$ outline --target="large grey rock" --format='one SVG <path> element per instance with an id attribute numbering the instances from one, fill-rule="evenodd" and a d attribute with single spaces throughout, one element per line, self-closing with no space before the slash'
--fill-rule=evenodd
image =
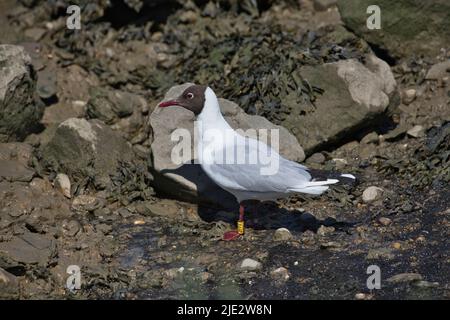
<path id="1" fill-rule="evenodd" d="M 447 47 L 450 42 L 450 21 L 449 17 L 450 7 L 450 2 L 447 0 L 431 0 L 427 1 L 417 0 L 380 0 L 376 1 L 368 0 L 362 0 L 358 1 L 350 0 L 338 0 L 338 6 L 342 20 L 348 29 L 352 30 L 359 36 L 368 42 L 382 49 L 387 50 L 389 54 L 395 57 L 404 57 L 413 54 L 417 55 L 424 54 L 432 56 L 439 54 L 440 49 Z M 366 13 L 369 6 L 374 4 L 378 5 L 381 11 L 381 29 L 371 30 L 367 28 L 366 21 L 370 15 Z"/>
<path id="2" fill-rule="evenodd" d="M 72 181 L 91 180 L 97 188 L 108 188 L 111 184 L 111 176 L 115 175 L 119 169 L 120 163 L 131 163 L 134 157 L 131 147 L 121 136 L 99 120 L 92 120 L 88 121 L 84 119 L 70 118 L 59 125 L 54 135 L 48 143 L 48 144 L 42 147 L 43 162 L 46 167 L 58 173 L 65 173 L 70 177 Z"/>
<path id="3" fill-rule="evenodd" d="M 311 85 L 323 89 L 323 93 L 317 96 L 313 107 L 300 104 L 293 107 L 293 111 L 281 124 L 293 132 L 308 155 L 327 146 L 334 144 L 363 127 L 370 126 L 371 121 L 379 115 L 392 109 L 398 104 L 399 100 L 396 88 L 396 82 L 388 64 L 369 53 L 366 57 L 365 65 L 354 59 L 343 60 L 316 66 L 305 66 L 300 69 L 301 76 Z"/>
<path id="4" fill-rule="evenodd" d="M 36 76 L 31 64 L 31 59 L 21 46 L 9 45 L 0 45 L 0 142 L 5 142 L 22 140 L 32 131 L 37 127 L 41 118 L 43 113 L 44 105 L 35 99 L 36 95 L 35 89 L 36 83 Z"/>
<path id="5" fill-rule="evenodd" d="M 190 164 L 176 165 L 171 159 L 171 154 L 174 147 L 178 142 L 171 140 L 171 135 L 174 130 L 181 128 L 188 129 L 194 138 L 194 124 L 195 118 L 193 113 L 183 108 L 175 107 L 162 109 L 156 108 L 149 118 L 153 136 L 151 146 L 151 168 L 154 173 L 154 187 L 163 192 L 179 199 L 193 202 L 206 203 L 222 206 L 227 206 L 235 203 L 234 197 L 219 187 L 211 180 L 206 175 L 198 164 Z M 248 115 L 233 102 L 219 98 L 220 107 L 225 118 L 234 129 L 238 128 L 243 130 L 252 129 L 279 129 L 280 145 L 280 154 L 291 160 L 300 162 L 304 160 L 305 156 L 302 148 L 295 137 L 284 128 L 273 124 L 261 116 Z M 192 84 L 188 83 L 171 88 L 166 95 L 164 100 L 175 98 Z M 192 147 L 195 142 L 191 141 Z M 192 149 L 191 155 L 195 154 Z"/>

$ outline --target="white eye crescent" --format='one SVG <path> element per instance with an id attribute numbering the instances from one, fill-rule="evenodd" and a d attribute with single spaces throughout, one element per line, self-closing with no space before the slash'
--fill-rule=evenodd
<path id="1" fill-rule="evenodd" d="M 187 92 L 187 98 L 189 99 L 193 99 L 194 98 L 194 94 L 189 92 L 188 94 Z"/>

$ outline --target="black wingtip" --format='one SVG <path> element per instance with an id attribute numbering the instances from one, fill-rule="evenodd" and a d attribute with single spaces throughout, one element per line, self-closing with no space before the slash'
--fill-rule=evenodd
<path id="1" fill-rule="evenodd" d="M 338 172 L 331 171 L 327 171 L 312 169 L 308 169 L 309 173 L 311 174 L 312 180 L 317 181 L 325 181 L 328 179 L 335 179 L 339 180 L 340 183 L 347 183 L 351 184 L 356 183 L 357 179 L 354 175 L 350 174 L 342 174 Z"/>

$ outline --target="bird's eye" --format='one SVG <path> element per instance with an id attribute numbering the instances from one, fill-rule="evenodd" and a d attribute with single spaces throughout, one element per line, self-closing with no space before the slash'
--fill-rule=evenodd
<path id="1" fill-rule="evenodd" d="M 190 92 L 188 93 L 187 94 L 187 98 L 189 99 L 193 99 L 194 98 L 194 94 Z"/>

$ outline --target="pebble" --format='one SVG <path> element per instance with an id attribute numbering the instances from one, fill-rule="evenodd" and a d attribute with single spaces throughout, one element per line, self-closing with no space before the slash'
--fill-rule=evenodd
<path id="1" fill-rule="evenodd" d="M 408 130 L 407 133 L 410 136 L 416 138 L 423 137 L 425 134 L 425 129 L 423 126 L 419 125 L 415 125 L 415 126 Z"/>
<path id="2" fill-rule="evenodd" d="M 403 102 L 405 104 L 409 104 L 415 100 L 417 93 L 415 89 L 408 89 L 404 91 Z"/>
<path id="3" fill-rule="evenodd" d="M 332 233 L 336 230 L 335 229 L 334 227 L 327 227 L 323 225 L 318 228 L 317 233 L 320 236 L 324 236 L 328 234 Z"/>
<path id="4" fill-rule="evenodd" d="M 358 300 L 365 300 L 367 296 L 366 294 L 362 293 L 359 293 L 355 294 L 355 299 Z"/>
<path id="5" fill-rule="evenodd" d="M 306 161 L 306 163 L 313 164 L 323 164 L 326 160 L 325 156 L 321 153 L 313 153 Z"/>
<path id="6" fill-rule="evenodd" d="M 191 11 L 184 11 L 179 17 L 180 21 L 184 23 L 193 23 L 197 20 L 198 16 L 195 12 Z"/>
<path id="7" fill-rule="evenodd" d="M 423 276 L 417 273 L 402 273 L 393 276 L 387 279 L 386 281 L 391 283 L 410 282 L 421 281 Z"/>
<path id="8" fill-rule="evenodd" d="M 280 228 L 275 231 L 273 238 L 274 241 L 287 241 L 292 239 L 293 237 L 291 233 L 288 229 L 284 228 Z"/>
<path id="9" fill-rule="evenodd" d="M 289 270 L 283 267 L 279 267 L 271 272 L 271 274 L 272 278 L 276 281 L 287 281 L 290 277 L 290 275 Z"/>
<path id="10" fill-rule="evenodd" d="M 344 169 L 348 163 L 346 159 L 338 158 L 334 158 L 332 159 L 335 164 L 336 171 L 337 169 L 338 171 Z"/>
<path id="11" fill-rule="evenodd" d="M 426 239 L 423 235 L 419 235 L 421 236 L 417 237 L 416 241 L 419 242 L 425 242 L 426 240 Z"/>
<path id="12" fill-rule="evenodd" d="M 378 220 L 378 221 L 381 225 L 386 226 L 390 225 L 392 222 L 392 220 L 386 217 L 380 217 Z"/>
<path id="13" fill-rule="evenodd" d="M 450 69 L 450 60 L 446 60 L 446 61 L 434 64 L 429 70 L 426 76 L 426 79 L 431 80 L 437 80 L 441 79 L 447 75 L 448 73 L 447 69 Z"/>
<path id="14" fill-rule="evenodd" d="M 77 211 L 81 210 L 92 211 L 98 208 L 99 206 L 99 201 L 96 197 L 88 195 L 80 195 L 75 198 L 74 199 L 72 203 L 72 208 Z"/>
<path id="15" fill-rule="evenodd" d="M 67 222 L 64 222 L 62 225 L 64 235 L 65 234 L 71 237 L 75 236 L 81 229 L 81 226 L 79 222 L 75 220 L 71 220 Z"/>
<path id="16" fill-rule="evenodd" d="M 373 143 L 374 144 L 379 142 L 379 137 L 377 133 L 376 132 L 372 132 L 363 137 L 363 139 L 361 141 L 362 144 L 369 144 Z"/>
<path id="17" fill-rule="evenodd" d="M 381 259 L 390 260 L 394 258 L 396 256 L 392 253 L 392 249 L 388 248 L 377 248 L 375 249 L 370 249 L 367 254 L 366 259 L 370 260 L 374 260 Z"/>
<path id="18" fill-rule="evenodd" d="M 393 248 L 398 250 L 399 249 L 401 248 L 401 244 L 398 242 L 394 242 L 392 245 Z"/>
<path id="19" fill-rule="evenodd" d="M 63 195 L 67 198 L 71 198 L 71 183 L 69 178 L 66 174 L 60 173 L 56 176 L 54 184 L 56 188 L 60 190 Z"/>
<path id="20" fill-rule="evenodd" d="M 259 262 L 255 260 L 249 258 L 245 258 L 241 263 L 240 268 L 245 271 L 254 271 L 262 269 L 262 264 Z"/>
<path id="21" fill-rule="evenodd" d="M 119 215 L 123 217 L 123 218 L 127 218 L 131 216 L 132 215 L 128 209 L 124 207 L 122 208 L 121 208 L 117 211 Z"/>
<path id="22" fill-rule="evenodd" d="M 375 201 L 380 199 L 383 192 L 383 189 L 380 188 L 375 186 L 370 186 L 363 191 L 362 198 L 363 202 L 368 203 Z"/>
<path id="23" fill-rule="evenodd" d="M 314 4 L 314 9 L 318 11 L 325 11 L 332 7 L 332 6 L 336 5 L 337 1 L 338 0 L 314 0 L 313 6 Z"/>
<path id="24" fill-rule="evenodd" d="M 413 284 L 417 287 L 422 288 L 429 288 L 438 287 L 439 285 L 439 283 L 437 282 L 432 282 L 421 280 L 418 281 Z"/>

